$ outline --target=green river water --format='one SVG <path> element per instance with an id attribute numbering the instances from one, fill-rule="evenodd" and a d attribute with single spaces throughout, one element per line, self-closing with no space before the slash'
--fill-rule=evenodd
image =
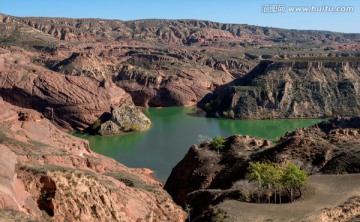
<path id="1" fill-rule="evenodd" d="M 200 117 L 191 115 L 195 108 L 174 107 L 169 108 L 150 108 L 143 111 L 151 119 L 152 123 L 151 129 L 145 132 L 130 134 L 119 136 L 92 136 L 75 133 L 74 135 L 88 140 L 93 151 L 115 159 L 121 163 L 129 167 L 144 168 L 148 168 L 154 171 L 155 176 L 162 181 L 165 181 L 170 174 L 172 169 L 184 156 L 192 144 L 199 144 L 199 136 L 206 136 L 212 138 L 219 134 L 225 137 L 235 134 L 239 134 L 255 136 L 273 140 L 284 135 L 288 131 L 303 127 L 307 127 L 322 121 L 321 119 L 283 120 L 231 120 Z"/>

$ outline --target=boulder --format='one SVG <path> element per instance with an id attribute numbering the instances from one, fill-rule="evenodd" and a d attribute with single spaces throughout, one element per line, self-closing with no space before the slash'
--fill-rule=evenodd
<path id="1" fill-rule="evenodd" d="M 111 118 L 107 121 L 101 124 L 99 131 L 99 134 L 104 135 L 117 135 L 125 133 L 136 132 L 144 131 L 149 129 L 151 125 L 150 119 L 143 114 L 140 109 L 136 107 L 131 103 L 127 101 L 113 108 L 111 112 Z"/>

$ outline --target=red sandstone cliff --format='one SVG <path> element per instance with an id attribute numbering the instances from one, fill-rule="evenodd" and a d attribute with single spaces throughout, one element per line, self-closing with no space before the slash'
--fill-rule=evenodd
<path id="1" fill-rule="evenodd" d="M 87 141 L 74 137 L 60 130 L 38 112 L 13 106 L 0 100 L 0 178 L 0 217 L 6 220 L 27 221 L 44 219 L 48 221 L 184 221 L 186 214 L 172 200 L 170 196 L 163 190 L 160 183 L 152 178 L 150 169 L 131 169 L 124 166 L 112 159 L 93 153 L 90 149 Z"/>

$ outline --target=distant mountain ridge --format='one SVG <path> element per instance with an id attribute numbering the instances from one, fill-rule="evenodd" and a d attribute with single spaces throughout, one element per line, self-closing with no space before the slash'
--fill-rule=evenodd
<path id="1" fill-rule="evenodd" d="M 360 34 L 348 34 L 335 32 L 311 30 L 300 30 L 273 28 L 242 24 L 227 24 L 202 20 L 177 20 L 149 19 L 129 21 L 96 19 L 79 19 L 57 18 L 35 17 L 16 17 L 0 15 L 0 20 L 5 20 L 10 18 L 14 21 L 25 24 L 60 39 L 69 41 L 78 41 L 77 36 L 89 31 L 91 35 L 101 38 L 109 38 L 115 40 L 118 38 L 127 38 L 131 39 L 138 38 L 155 41 L 160 40 L 164 43 L 179 45 L 190 45 L 196 43 L 203 43 L 210 40 L 226 41 L 227 40 L 236 41 L 253 39 L 258 41 L 277 42 L 303 42 L 309 40 L 319 42 L 360 42 Z"/>

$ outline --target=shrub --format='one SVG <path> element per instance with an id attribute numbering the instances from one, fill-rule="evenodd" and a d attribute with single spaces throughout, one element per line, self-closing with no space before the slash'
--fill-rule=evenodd
<path id="1" fill-rule="evenodd" d="M 211 148 L 217 150 L 223 150 L 225 147 L 225 142 L 226 142 L 225 138 L 224 138 L 221 136 L 217 135 L 210 143 Z"/>
<path id="2" fill-rule="evenodd" d="M 212 105 L 210 103 L 206 103 L 205 106 L 205 111 L 210 112 L 212 111 Z"/>
<path id="3" fill-rule="evenodd" d="M 233 119 L 235 118 L 235 114 L 233 110 L 230 110 L 229 113 L 229 117 Z"/>
<path id="4" fill-rule="evenodd" d="M 241 198 L 246 202 L 251 202 L 253 198 L 254 194 L 256 194 L 257 190 L 257 184 L 249 182 L 248 180 L 241 180 L 234 182 L 231 188 L 234 189 L 240 190 L 241 194 Z"/>

